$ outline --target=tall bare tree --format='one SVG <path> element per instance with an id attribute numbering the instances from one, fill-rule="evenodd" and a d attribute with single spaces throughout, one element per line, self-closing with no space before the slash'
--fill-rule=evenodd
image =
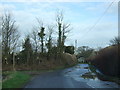
<path id="1" fill-rule="evenodd" d="M 58 53 L 59 53 L 63 52 L 61 51 L 62 41 L 62 29 L 63 17 L 63 13 L 59 11 L 58 13 L 57 11 L 56 19 L 58 30 Z"/>
<path id="2" fill-rule="evenodd" d="M 38 24 L 39 22 L 39 27 L 38 27 L 40 31 L 38 33 L 39 38 L 40 36 L 41 46 L 41 53 L 45 52 L 44 51 L 44 42 L 45 32 L 45 28 L 42 21 L 37 18 Z"/>
<path id="3" fill-rule="evenodd" d="M 36 51 L 34 52 L 37 53 L 39 49 L 40 46 L 38 33 L 39 32 L 37 28 L 34 27 L 32 32 L 31 35 L 31 39 L 33 42 L 33 47 L 35 48 L 32 48 Z"/>
<path id="4" fill-rule="evenodd" d="M 47 56 L 48 60 L 51 53 L 52 45 L 52 36 L 54 28 L 54 26 L 52 25 L 48 25 L 48 39 L 46 44 L 48 51 L 48 58 Z"/>
<path id="5" fill-rule="evenodd" d="M 67 36 L 69 32 L 70 32 L 72 28 L 70 28 L 70 24 L 68 23 L 64 23 L 62 29 L 62 51 L 64 51 L 65 46 L 64 48 L 65 44 L 64 46 L 65 43 L 65 39 L 66 40 L 68 36 Z"/>
<path id="6" fill-rule="evenodd" d="M 15 23 L 15 21 L 12 16 L 10 12 L 6 12 L 2 15 L 1 19 L 1 23 L 2 23 L 1 27 L 2 31 L 2 49 L 3 53 L 2 51 L 3 55 L 3 59 L 4 61 L 2 62 L 6 63 L 10 63 L 11 62 L 10 59 L 11 61 L 10 54 L 10 53 L 14 52 L 15 47 L 19 37 L 19 35 L 17 27 Z"/>
<path id="7" fill-rule="evenodd" d="M 64 46 L 65 40 L 67 37 L 66 33 L 67 35 L 68 31 L 69 33 L 71 29 L 70 28 L 70 24 L 64 22 L 64 18 L 63 13 L 62 11 L 58 11 L 56 15 L 56 19 L 58 30 L 58 51 L 59 53 L 63 53 L 64 49 L 63 50 Z"/>
<path id="8" fill-rule="evenodd" d="M 41 42 L 41 51 L 43 54 L 44 50 L 44 40 L 45 32 L 44 34 L 45 28 L 43 27 L 41 27 L 40 32 L 38 34 L 40 38 Z"/>
<path id="9" fill-rule="evenodd" d="M 19 47 L 18 41 L 19 42 L 20 35 L 16 29 L 13 33 L 12 38 L 11 50 L 13 54 L 13 61 L 12 59 L 13 63 L 13 69 L 15 72 L 15 59 L 16 51 L 17 47 Z"/>
<path id="10" fill-rule="evenodd" d="M 2 20 L 0 15 L 0 73 L 2 69 Z"/>

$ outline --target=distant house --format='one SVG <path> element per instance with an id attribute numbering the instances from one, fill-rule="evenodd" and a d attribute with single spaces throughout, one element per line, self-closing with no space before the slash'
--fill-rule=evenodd
<path id="1" fill-rule="evenodd" d="M 85 61 L 84 62 L 85 58 L 84 57 L 80 57 L 78 60 L 79 63 L 84 63 Z"/>

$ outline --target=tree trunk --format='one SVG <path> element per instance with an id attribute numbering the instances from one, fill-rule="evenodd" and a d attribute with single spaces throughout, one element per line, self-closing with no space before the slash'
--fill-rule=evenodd
<path id="1" fill-rule="evenodd" d="M 13 51 L 13 71 L 16 71 L 15 66 L 15 56 Z"/>

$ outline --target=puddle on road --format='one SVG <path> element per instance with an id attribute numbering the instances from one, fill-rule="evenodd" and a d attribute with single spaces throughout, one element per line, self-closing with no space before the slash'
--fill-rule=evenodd
<path id="1" fill-rule="evenodd" d="M 86 67 L 76 66 L 75 68 L 85 69 L 89 69 L 89 67 L 87 65 Z"/>
<path id="2" fill-rule="evenodd" d="M 92 79 L 96 80 L 97 79 L 97 75 L 95 75 L 95 74 L 91 72 L 86 72 L 88 73 L 85 73 L 79 76 L 85 79 Z"/>
<path id="3" fill-rule="evenodd" d="M 85 82 L 86 83 L 90 86 L 94 88 L 117 88 L 118 86 L 119 85 L 113 82 L 105 81 L 103 81 L 99 80 L 96 74 L 91 71 L 90 70 L 88 65 L 86 64 L 79 64 L 76 66 L 65 70 L 64 74 L 65 76 L 70 77 L 77 81 L 81 82 Z"/>
<path id="4" fill-rule="evenodd" d="M 90 75 L 90 73 L 87 73 L 87 72 L 90 72 L 89 67 L 87 64 L 79 64 L 77 66 L 74 66 L 74 67 L 70 68 L 69 69 L 66 69 L 64 73 L 65 75 L 67 75 L 67 76 L 74 76 L 75 75 L 75 76 L 78 75 L 78 77 L 80 77 L 83 76 L 84 79 L 86 77 L 87 78 L 87 76 L 85 76 L 89 74 Z M 83 75 L 84 73 L 85 75 Z M 93 75 L 92 73 L 91 75 Z M 80 76 L 80 75 L 82 75 Z M 85 73 L 86 73 L 86 74 Z"/>
<path id="5" fill-rule="evenodd" d="M 68 71 L 63 74 L 66 74 L 70 72 L 72 72 L 72 71 Z"/>
<path id="6" fill-rule="evenodd" d="M 85 70 L 86 70 L 87 68 L 88 72 L 84 72 L 84 73 L 80 75 L 80 78 L 86 79 L 90 79 L 97 80 L 98 79 L 96 74 L 90 71 L 89 70 L 89 66 L 87 65 L 82 65 L 84 64 L 74 67 L 77 68 Z"/>

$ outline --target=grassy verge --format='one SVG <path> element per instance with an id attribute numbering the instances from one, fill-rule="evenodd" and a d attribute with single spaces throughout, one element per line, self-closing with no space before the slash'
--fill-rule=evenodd
<path id="1" fill-rule="evenodd" d="M 11 77 L 7 80 L 3 81 L 2 86 L 2 88 L 19 88 L 23 86 L 30 78 L 31 76 L 27 74 L 20 72 L 16 72 L 12 73 L 8 76 Z"/>
<path id="2" fill-rule="evenodd" d="M 7 80 L 3 81 L 2 86 L 2 88 L 22 88 L 30 79 L 32 77 L 35 75 L 39 75 L 40 73 L 52 71 L 63 69 L 68 68 L 73 66 L 75 65 L 68 65 L 66 66 L 58 66 L 52 69 L 39 70 L 37 71 L 38 70 L 34 71 L 36 70 L 30 71 L 18 71 L 14 72 L 10 71 L 2 73 L 4 74 L 4 75 L 9 77 Z"/>
<path id="3" fill-rule="evenodd" d="M 105 81 L 109 81 L 114 82 L 120 85 L 120 78 L 116 77 L 108 76 L 103 74 L 102 76 L 100 73 L 97 73 L 98 78 L 101 80 Z"/>

